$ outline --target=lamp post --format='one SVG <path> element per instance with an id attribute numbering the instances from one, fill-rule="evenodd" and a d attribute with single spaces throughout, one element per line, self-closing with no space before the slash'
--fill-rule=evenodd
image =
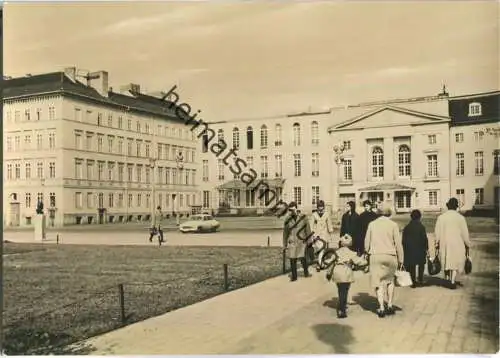
<path id="1" fill-rule="evenodd" d="M 151 228 L 156 227 L 155 203 L 155 170 L 156 158 L 152 157 L 153 158 L 149 158 L 151 171 L 150 179 L 151 183 Z"/>
<path id="2" fill-rule="evenodd" d="M 180 150 L 176 155 L 175 162 L 176 160 L 176 164 L 178 171 L 178 180 L 179 184 L 183 184 L 183 180 L 182 176 L 184 173 L 180 171 L 185 168 L 184 167 L 184 159 L 183 154 Z M 178 195 L 176 195 L 174 199 L 174 209 L 176 212 L 176 222 L 177 226 L 180 226 L 179 203 L 178 205 Z"/>
<path id="3" fill-rule="evenodd" d="M 336 202 L 337 210 L 337 219 L 340 219 L 340 211 L 341 213 L 340 206 L 340 167 L 344 160 L 343 153 L 345 149 L 345 147 L 343 143 L 339 143 L 341 144 L 336 144 L 333 146 L 333 150 L 335 154 L 334 158 L 336 165 L 336 186 L 337 204 Z"/>

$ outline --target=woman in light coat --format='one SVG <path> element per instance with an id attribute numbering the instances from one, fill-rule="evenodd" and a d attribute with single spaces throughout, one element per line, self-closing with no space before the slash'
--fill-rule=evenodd
<path id="1" fill-rule="evenodd" d="M 463 272 L 467 254 L 471 244 L 467 224 L 465 218 L 457 210 L 459 206 L 457 198 L 450 198 L 447 204 L 448 210 L 439 216 L 435 225 L 435 241 L 436 249 L 438 249 L 443 270 L 445 271 L 445 277 L 449 282 L 450 289 L 456 289 L 456 279 L 458 274 Z"/>

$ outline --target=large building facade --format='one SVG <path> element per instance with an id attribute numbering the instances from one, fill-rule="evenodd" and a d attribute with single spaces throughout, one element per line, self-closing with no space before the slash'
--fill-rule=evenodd
<path id="1" fill-rule="evenodd" d="M 176 115 L 171 104 L 155 97 L 142 94 L 138 85 L 126 85 L 118 94 L 108 87 L 108 74 L 104 71 L 82 74 L 75 68 L 67 68 L 65 71 L 5 80 L 3 92 L 4 164 L 4 226 L 31 226 L 37 203 L 41 201 L 50 226 L 137 221 L 147 221 L 156 209 L 168 215 L 174 213 L 188 213 L 199 203 L 197 139 Z M 83 76 L 88 83 L 81 82 Z"/>
<path id="2" fill-rule="evenodd" d="M 217 133 L 217 140 L 223 141 L 256 172 L 258 179 L 268 185 L 278 197 L 286 201 L 295 200 L 304 212 L 312 211 L 320 198 L 335 212 L 343 209 L 346 202 L 352 200 L 360 207 L 363 200 L 369 199 L 376 203 L 390 202 L 399 214 L 418 208 L 425 211 L 442 211 L 449 196 L 456 196 L 461 202 L 462 210 L 481 209 L 493 209 L 498 203 L 498 155 L 500 146 L 498 140 L 500 92 L 496 92 L 457 97 L 451 97 L 444 92 L 436 96 L 362 104 L 321 111 L 258 119 L 210 123 L 210 128 Z M 243 183 L 241 179 L 222 158 L 215 155 L 202 144 L 201 153 L 202 176 L 200 184 L 201 203 L 205 209 L 245 213 L 265 212 L 267 196 L 264 184 L 254 190 Z M 470 107 L 476 108 L 478 102 L 483 106 L 483 115 L 469 115 Z M 334 153 L 335 146 L 343 151 Z"/>

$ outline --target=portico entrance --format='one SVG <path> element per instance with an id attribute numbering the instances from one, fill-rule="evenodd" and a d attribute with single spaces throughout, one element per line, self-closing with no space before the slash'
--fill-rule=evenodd
<path id="1" fill-rule="evenodd" d="M 384 183 L 364 188 L 359 190 L 361 202 L 368 199 L 376 206 L 380 205 L 381 203 L 386 202 L 393 206 L 397 214 L 398 213 L 402 213 L 409 212 L 414 204 L 412 202 L 412 198 L 415 188 L 395 183 Z"/>

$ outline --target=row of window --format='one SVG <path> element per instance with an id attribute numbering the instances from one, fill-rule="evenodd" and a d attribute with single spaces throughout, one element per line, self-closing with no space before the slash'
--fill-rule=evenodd
<path id="1" fill-rule="evenodd" d="M 5 115 L 5 119 L 7 123 L 18 123 L 22 121 L 31 122 L 31 121 L 52 120 L 56 120 L 56 111 L 54 105 L 49 105 L 46 112 L 41 108 L 32 109 L 27 107 L 24 111 L 19 110 L 15 110 L 13 113 L 11 110 L 6 111 Z"/>
<path id="2" fill-rule="evenodd" d="M 265 149 L 270 146 L 268 128 L 265 124 L 260 127 L 260 148 Z M 292 127 L 293 131 L 293 146 L 300 146 L 302 141 L 301 127 L 299 123 L 294 123 Z M 311 124 L 311 145 L 319 145 L 319 125 L 317 121 L 313 121 Z M 274 146 L 279 147 L 283 145 L 282 134 L 282 128 L 281 124 L 276 124 L 275 129 Z M 248 126 L 246 130 L 246 143 L 249 150 L 254 149 L 254 135 L 252 126 Z M 237 126 L 232 129 L 232 144 L 233 148 L 238 149 L 240 148 L 240 130 Z M 203 154 L 208 151 L 208 135 L 204 135 L 202 149 Z M 225 141 L 224 133 L 224 129 L 219 129 L 217 133 L 217 137 L 219 141 Z"/>
<path id="3" fill-rule="evenodd" d="M 475 142 L 481 142 L 484 140 L 485 132 L 483 131 L 477 131 L 473 132 L 473 138 Z M 462 132 L 458 133 L 455 133 L 455 142 L 458 143 L 463 143 L 464 141 L 464 133 Z"/>
<path id="4" fill-rule="evenodd" d="M 6 152 L 15 152 L 25 150 L 38 150 L 55 149 L 56 143 L 56 137 L 55 130 L 44 131 L 40 130 L 34 135 L 32 135 L 31 131 L 27 133 L 25 131 L 24 135 L 19 134 L 15 134 L 11 135 L 5 137 L 5 148 Z"/>
<path id="5" fill-rule="evenodd" d="M 484 165 L 484 151 L 475 151 L 474 154 L 474 174 L 477 176 L 481 176 L 485 174 Z M 455 153 L 456 165 L 456 170 L 455 172 L 456 176 L 465 176 L 465 153 Z M 500 171 L 500 151 L 496 150 L 493 154 L 493 175 L 499 175 Z"/>
<path id="6" fill-rule="evenodd" d="M 320 169 L 319 153 L 312 153 L 311 156 L 312 163 L 311 168 L 311 175 L 314 177 L 319 177 Z M 268 156 L 260 156 L 260 175 L 262 178 L 266 178 L 270 177 L 269 172 L 269 167 Z M 281 154 L 277 154 L 274 156 L 275 164 L 275 170 L 274 177 L 283 177 L 283 158 Z M 302 154 L 293 154 L 294 164 L 294 176 L 298 177 L 302 176 Z M 219 159 L 217 165 L 218 180 L 225 180 L 226 165 L 222 159 Z M 205 183 L 209 181 L 209 160 L 202 160 L 202 179 Z M 253 157 L 246 157 L 247 168 L 253 168 Z M 238 179 L 238 175 L 234 175 L 234 179 Z"/>
<path id="7" fill-rule="evenodd" d="M 15 161 L 13 162 L 7 162 L 6 167 L 6 180 L 34 179 L 34 178 L 42 180 L 46 178 L 45 173 L 45 166 L 47 163 L 43 161 L 37 161 L 35 166 L 34 163 L 28 161 L 24 163 L 24 177 L 20 161 Z M 56 161 L 48 161 L 48 178 L 52 179 L 56 178 Z"/>
<path id="8" fill-rule="evenodd" d="M 74 196 L 74 204 L 76 209 L 117 208 L 128 208 L 150 210 L 151 202 L 151 193 L 129 193 L 126 195 L 123 193 L 108 193 L 105 195 L 104 193 L 82 192 L 76 192 Z M 173 194 L 165 193 L 157 193 L 155 203 L 155 207 L 160 206 L 162 210 L 177 209 L 183 209 L 196 204 L 196 194 L 177 194 L 174 200 Z M 125 197 L 127 201 L 125 202 Z"/>
<path id="9" fill-rule="evenodd" d="M 46 207 L 45 202 L 44 193 L 40 192 L 36 193 L 36 197 L 34 194 L 27 192 L 29 193 L 25 193 L 25 205 L 26 209 L 35 208 L 38 202 L 40 202 L 44 203 L 44 208 Z M 56 197 L 55 193 L 51 192 L 50 194 L 49 192 L 49 208 L 56 208 Z M 16 193 L 14 198 L 13 196 L 13 200 L 17 200 L 17 195 Z"/>
<path id="10" fill-rule="evenodd" d="M 161 143 L 157 143 L 157 158 L 163 160 L 179 160 L 187 162 L 195 162 L 195 149 L 186 147 Z M 85 137 L 85 147 L 83 144 L 83 131 L 75 131 L 75 148 L 78 150 L 96 151 L 102 153 L 104 152 L 104 141 L 105 135 L 99 133 L 96 135 L 90 132 L 86 132 Z M 151 141 L 145 141 L 138 139 L 126 138 L 126 152 L 128 156 L 142 157 L 151 158 Z M 116 137 L 112 135 L 107 135 L 107 140 L 106 153 L 122 155 L 125 154 L 125 138 L 120 136 Z"/>
<path id="11" fill-rule="evenodd" d="M 111 181 L 124 182 L 125 180 L 130 183 L 134 182 L 139 183 L 150 183 L 152 170 L 150 165 L 108 162 L 103 161 L 85 160 L 81 158 L 75 158 L 75 171 L 74 175 L 75 179 L 80 179 L 104 181 Z M 196 169 L 166 167 L 158 166 L 156 169 L 156 183 L 161 184 L 188 185 L 196 185 Z M 84 178 L 84 164 L 86 167 L 86 174 Z M 97 172 L 94 171 L 97 166 Z"/>
<path id="12" fill-rule="evenodd" d="M 124 126 L 124 115 L 120 114 L 115 118 L 112 113 L 108 113 L 106 117 L 102 112 L 97 112 L 95 116 L 94 111 L 88 109 L 83 111 L 80 107 L 75 107 L 74 121 L 94 124 L 101 127 L 113 128 L 135 132 L 149 135 L 153 134 L 153 130 L 150 124 L 146 121 L 138 119 L 135 120 L 135 127 L 134 124 L 134 120 L 128 114 L 126 120 L 126 129 Z M 158 124 L 156 134 L 157 136 L 182 139 L 187 140 L 195 140 L 194 133 L 189 130 L 185 125 L 171 127 L 166 125 Z"/>

